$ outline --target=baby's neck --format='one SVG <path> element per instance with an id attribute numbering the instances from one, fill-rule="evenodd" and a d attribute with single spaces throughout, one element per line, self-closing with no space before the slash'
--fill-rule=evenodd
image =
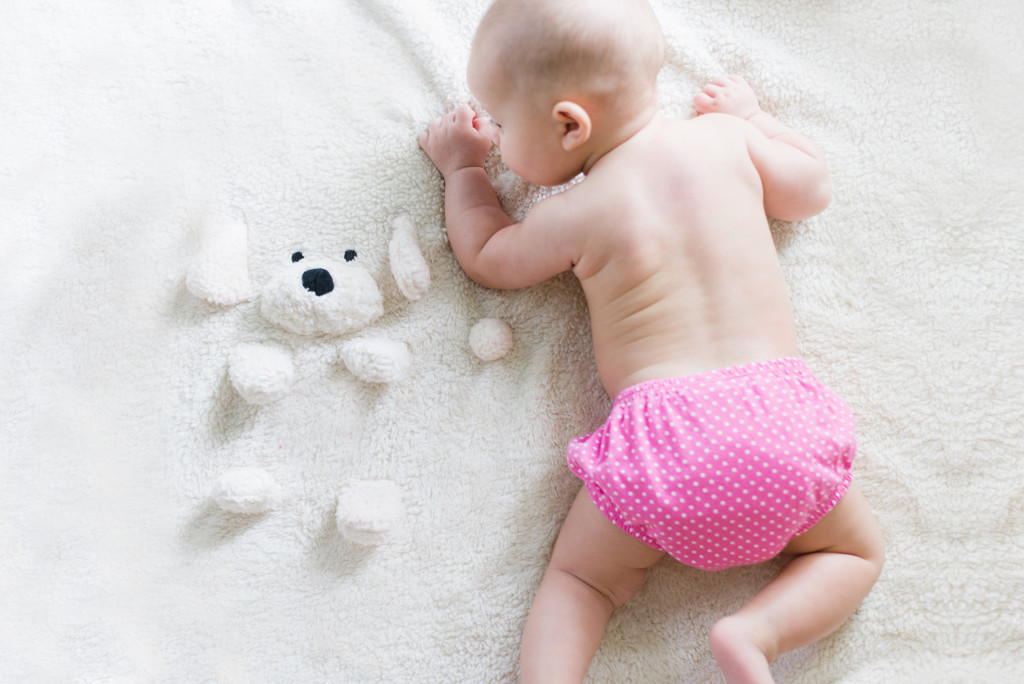
<path id="1" fill-rule="evenodd" d="M 592 152 L 587 158 L 582 171 L 584 175 L 588 174 L 597 164 L 606 155 L 638 134 L 659 122 L 661 118 L 656 103 L 639 111 L 633 116 L 609 129 L 596 141 Z"/>

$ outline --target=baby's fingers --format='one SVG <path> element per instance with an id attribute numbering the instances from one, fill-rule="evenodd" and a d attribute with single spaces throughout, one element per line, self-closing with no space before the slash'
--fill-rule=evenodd
<path id="1" fill-rule="evenodd" d="M 482 117 L 477 116 L 472 122 L 474 129 L 483 137 L 489 140 L 493 140 L 495 133 L 495 128 L 493 122 L 490 118 Z"/>
<path id="2" fill-rule="evenodd" d="M 432 120 L 428 125 L 427 129 L 424 133 L 428 138 L 432 135 L 437 135 L 443 125 L 443 119 L 439 117 Z"/>
<path id="3" fill-rule="evenodd" d="M 694 106 L 698 113 L 709 113 L 714 107 L 714 99 L 705 92 L 701 92 L 696 95 L 693 100 Z"/>
<path id="4" fill-rule="evenodd" d="M 457 126 L 472 125 L 473 121 L 476 117 L 476 113 L 469 105 L 461 105 L 453 111 L 453 121 Z"/>
<path id="5" fill-rule="evenodd" d="M 723 87 L 710 82 L 704 87 L 702 91 L 695 96 L 693 101 L 696 108 L 700 113 L 706 113 L 715 109 L 719 106 L 719 100 L 723 93 Z"/>

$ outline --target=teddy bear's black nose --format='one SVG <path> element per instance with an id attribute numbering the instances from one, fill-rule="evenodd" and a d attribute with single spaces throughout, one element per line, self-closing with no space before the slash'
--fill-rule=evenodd
<path id="1" fill-rule="evenodd" d="M 313 292 L 317 297 L 330 293 L 334 288 L 334 283 L 330 274 L 327 270 L 320 268 L 306 270 L 302 276 L 302 283 L 306 290 Z"/>

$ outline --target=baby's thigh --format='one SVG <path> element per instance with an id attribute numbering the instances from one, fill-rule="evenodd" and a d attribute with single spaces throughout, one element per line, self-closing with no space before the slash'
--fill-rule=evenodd
<path id="1" fill-rule="evenodd" d="M 583 486 L 580 491 L 561 529 L 552 554 L 549 570 L 562 571 L 574 576 L 608 596 L 617 605 L 625 603 L 639 590 L 649 567 L 663 556 L 664 552 L 651 548 L 620 529 L 608 520 L 595 505 Z"/>
<path id="2" fill-rule="evenodd" d="M 850 554 L 871 559 L 880 559 L 884 554 L 884 540 L 877 520 L 855 482 L 850 487 L 842 500 L 811 529 L 790 541 L 783 551 L 783 555 L 800 555 L 824 551 Z"/>

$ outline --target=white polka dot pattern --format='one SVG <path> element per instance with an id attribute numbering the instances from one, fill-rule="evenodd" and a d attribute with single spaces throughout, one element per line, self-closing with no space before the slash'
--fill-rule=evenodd
<path id="1" fill-rule="evenodd" d="M 626 389 L 617 398 L 605 426 L 590 435 L 574 439 L 568 447 L 568 466 L 584 481 L 595 504 L 615 524 L 634 537 L 690 566 L 713 570 L 758 563 L 776 556 L 791 539 L 812 527 L 843 497 L 849 485 L 855 449 L 854 418 L 848 406 L 815 378 L 801 359 L 787 358 L 717 370 L 686 377 L 651 381 Z"/>

